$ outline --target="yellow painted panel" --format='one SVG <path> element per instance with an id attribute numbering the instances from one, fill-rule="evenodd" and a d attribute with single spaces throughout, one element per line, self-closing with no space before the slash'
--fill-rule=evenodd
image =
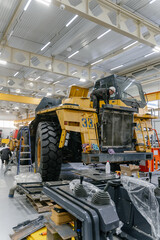
<path id="1" fill-rule="evenodd" d="M 8 144 L 10 140 L 11 139 L 3 139 L 2 138 L 1 143 Z"/>
<path id="2" fill-rule="evenodd" d="M 29 236 L 28 235 L 27 240 L 47 240 L 47 236 L 45 235 L 43 236 L 39 234 L 46 232 L 47 232 L 47 228 L 45 227 L 44 227 L 39 230 L 33 233 Z"/>
<path id="3" fill-rule="evenodd" d="M 16 120 L 15 119 L 14 124 L 22 124 L 20 123 L 24 124 L 34 120 L 36 118 L 33 117 L 31 118 L 24 119 Z"/>
<path id="4" fill-rule="evenodd" d="M 147 97 L 148 101 L 151 101 L 160 100 L 160 91 L 156 92 L 145 94 Z"/>
<path id="5" fill-rule="evenodd" d="M 39 104 L 41 100 L 40 98 L 36 98 L 28 97 L 17 95 L 8 94 L 0 93 L 0 100 L 5 101 L 15 102 L 28 104 L 32 104 L 37 105 Z"/>
<path id="6" fill-rule="evenodd" d="M 69 98 L 76 97 L 82 97 L 86 98 L 88 95 L 89 89 L 80 87 L 78 86 L 72 86 L 70 92 Z"/>

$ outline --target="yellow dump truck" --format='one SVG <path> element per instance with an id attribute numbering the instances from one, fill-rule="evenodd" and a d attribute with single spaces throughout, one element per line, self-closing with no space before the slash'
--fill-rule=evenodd
<path id="1" fill-rule="evenodd" d="M 72 86 L 70 93 L 69 98 L 63 100 L 44 98 L 36 109 L 36 116 L 29 126 L 30 130 L 31 138 L 32 160 L 35 164 L 36 171 L 40 172 L 44 181 L 57 180 L 59 176 L 62 162 L 71 161 L 82 161 L 87 164 L 92 163 L 105 163 L 109 160 L 114 171 L 118 168 L 119 163 L 140 162 L 138 161 L 152 159 L 150 137 L 152 133 L 151 124 L 151 116 L 138 113 L 140 108 L 144 108 L 146 103 L 143 91 L 141 85 L 133 79 L 113 75 L 99 80 L 95 83 L 94 89 L 108 88 L 113 85 L 117 91 L 110 98 L 109 104 L 104 104 L 104 101 L 100 101 L 100 110 L 98 114 L 91 101 L 88 97 L 88 89 L 76 86 Z"/>

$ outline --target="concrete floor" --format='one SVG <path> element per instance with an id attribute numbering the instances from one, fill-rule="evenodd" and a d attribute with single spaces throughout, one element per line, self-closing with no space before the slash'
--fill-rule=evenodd
<path id="1" fill-rule="evenodd" d="M 10 189 L 13 185 L 14 179 L 14 177 L 16 173 L 16 167 L 12 167 L 12 171 L 7 172 L 5 176 L 4 177 L 4 172 L 5 166 L 1 164 L 1 160 L 0 163 L 0 227 L 0 239 L 4 240 L 8 240 L 10 239 L 9 234 L 13 233 L 12 228 L 13 227 L 22 222 L 29 219 L 30 220 L 35 218 L 39 215 L 37 213 L 27 200 L 25 196 L 20 195 L 16 193 L 15 194 L 14 198 L 8 198 L 8 194 Z"/>
<path id="2" fill-rule="evenodd" d="M 11 187 L 13 186 L 14 182 L 14 177 L 16 174 L 16 168 L 14 165 L 11 170 L 12 171 L 8 171 L 4 176 L 5 165 L 2 165 L 1 160 L 0 161 L 0 227 L 1 235 L 0 239 L 4 240 L 8 240 L 10 239 L 9 234 L 13 233 L 12 228 L 13 227 L 22 222 L 26 220 L 31 220 L 39 216 L 37 213 L 27 200 L 25 196 L 15 193 L 14 198 L 8 198 L 8 194 Z M 61 178 L 65 179 L 63 178 L 71 179 L 73 176 L 67 174 L 67 169 L 65 166 L 65 170 L 62 171 Z M 152 179 L 152 183 L 157 183 L 157 179 L 160 174 L 160 173 L 157 173 Z M 83 164 L 78 164 L 74 167 L 78 169 L 83 168 Z M 68 166 L 68 170 L 72 168 L 73 164 L 72 163 L 71 168 L 69 164 Z M 117 239 L 119 238 L 115 238 L 113 239 Z"/>

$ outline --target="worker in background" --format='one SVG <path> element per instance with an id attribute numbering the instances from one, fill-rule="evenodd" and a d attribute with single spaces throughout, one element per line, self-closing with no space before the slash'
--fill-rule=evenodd
<path id="1" fill-rule="evenodd" d="M 5 148 L 0 151 L 1 155 L 2 165 L 4 162 L 5 159 L 5 163 L 8 164 L 9 160 L 9 159 L 12 155 L 12 154 L 9 148 Z"/>
<path id="2" fill-rule="evenodd" d="M 106 103 L 104 104 L 108 104 L 109 102 L 110 96 L 114 94 L 116 91 L 115 87 L 111 86 L 110 88 L 109 86 L 109 89 L 104 88 L 94 89 L 93 92 L 92 91 L 90 98 L 91 96 L 91 101 L 93 101 L 93 108 L 96 108 L 98 114 L 99 112 L 99 101 L 102 100 Z"/>

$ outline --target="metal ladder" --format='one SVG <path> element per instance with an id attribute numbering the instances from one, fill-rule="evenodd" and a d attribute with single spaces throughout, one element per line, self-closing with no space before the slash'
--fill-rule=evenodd
<path id="1" fill-rule="evenodd" d="M 29 172 L 32 172 L 32 168 L 33 168 L 32 164 L 31 153 L 31 147 L 30 136 L 30 132 L 28 127 L 23 127 L 21 130 L 20 144 L 19 151 L 18 159 L 17 170 L 17 176 L 20 172 L 20 162 L 23 161 L 29 161 L 29 164 L 27 165 L 23 165 L 23 166 L 27 167 L 25 166 L 29 166 Z M 22 130 L 26 130 L 28 131 L 29 139 L 29 145 L 22 145 Z M 22 147 L 28 148 L 28 151 L 26 152 L 21 151 Z M 23 158 L 22 155 L 25 154 L 29 154 L 29 158 Z"/>

